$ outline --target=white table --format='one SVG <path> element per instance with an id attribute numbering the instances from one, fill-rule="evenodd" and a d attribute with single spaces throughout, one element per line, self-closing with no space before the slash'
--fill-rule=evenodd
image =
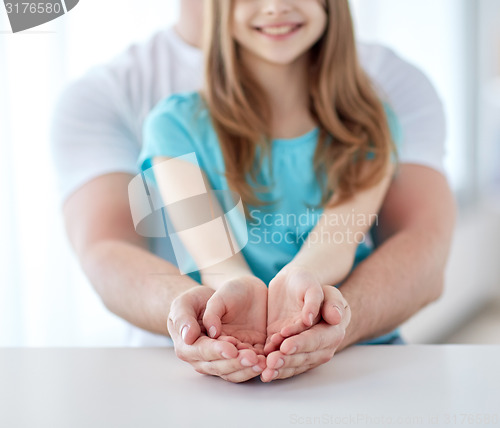
<path id="1" fill-rule="evenodd" d="M 346 350 L 321 367 L 291 379 L 264 384 L 257 379 L 241 384 L 232 384 L 217 378 L 198 374 L 187 364 L 177 359 L 171 348 L 107 348 L 101 349 L 79 348 L 0 348 L 0 427 L 98 428 L 103 427 L 204 427 L 373 426 L 385 427 L 406 426 L 500 426 L 500 346 L 426 345 L 404 346 L 359 346 Z"/>

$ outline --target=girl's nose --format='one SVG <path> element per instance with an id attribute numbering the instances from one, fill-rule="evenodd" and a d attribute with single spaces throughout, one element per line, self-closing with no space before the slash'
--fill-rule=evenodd
<path id="1" fill-rule="evenodd" d="M 263 13 L 270 15 L 277 15 L 288 12 L 291 8 L 291 0 L 262 0 L 263 8 Z"/>

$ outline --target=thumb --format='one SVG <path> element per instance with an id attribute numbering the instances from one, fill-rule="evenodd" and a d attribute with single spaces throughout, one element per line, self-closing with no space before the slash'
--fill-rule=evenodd
<path id="1" fill-rule="evenodd" d="M 208 332 L 208 336 L 212 338 L 217 338 L 221 333 L 222 318 L 227 312 L 225 303 L 222 297 L 217 294 L 217 292 L 212 295 L 212 296 L 207 302 L 205 311 L 203 317 L 203 324 Z"/>
<path id="2" fill-rule="evenodd" d="M 188 345 L 192 345 L 199 337 L 201 334 L 201 329 L 198 322 L 196 318 L 189 316 L 181 316 L 175 319 L 170 318 L 168 319 L 167 328 L 171 337 L 175 335 L 180 336 L 183 342 Z"/>
<path id="3" fill-rule="evenodd" d="M 307 290 L 304 296 L 304 305 L 302 311 L 302 322 L 307 326 L 312 326 L 320 311 L 324 298 L 324 294 L 322 288 L 318 286 L 314 286 L 307 289 Z"/>
<path id="4" fill-rule="evenodd" d="M 201 329 L 198 321 L 198 317 L 201 313 L 204 307 L 193 295 L 193 293 L 186 293 L 175 299 L 172 304 L 168 318 L 167 327 L 169 333 L 173 340 L 178 340 L 179 337 L 186 345 L 191 345 L 197 340 L 201 333 Z"/>
<path id="5" fill-rule="evenodd" d="M 322 311 L 322 316 L 325 321 L 326 322 L 331 325 L 337 325 L 341 323 L 346 314 L 347 302 L 339 291 L 333 286 L 327 286 L 323 287 L 325 297 L 323 306 Z"/>

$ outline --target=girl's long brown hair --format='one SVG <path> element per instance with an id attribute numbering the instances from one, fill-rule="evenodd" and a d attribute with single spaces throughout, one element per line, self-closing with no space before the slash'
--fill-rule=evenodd
<path id="1" fill-rule="evenodd" d="M 361 68 L 358 60 L 351 14 L 347 0 L 326 0 L 327 28 L 310 53 L 309 108 L 320 129 L 319 139 L 314 158 L 315 171 L 323 189 L 322 206 L 329 206 L 346 201 L 357 192 L 376 185 L 386 173 L 393 147 L 384 109 L 373 88 L 369 79 Z M 238 59 L 238 48 L 231 34 L 231 0 L 205 0 L 205 84 L 202 95 L 211 115 L 212 121 L 218 136 L 225 163 L 227 180 L 232 189 L 240 194 L 245 205 L 262 205 L 262 201 L 255 195 L 260 159 L 256 159 L 257 147 L 261 146 L 260 154 L 269 153 L 270 129 L 270 111 L 266 95 Z M 371 152 L 372 158 L 366 159 Z"/>

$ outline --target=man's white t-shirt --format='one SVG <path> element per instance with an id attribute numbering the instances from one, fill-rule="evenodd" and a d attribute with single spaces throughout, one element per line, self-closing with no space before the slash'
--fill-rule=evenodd
<path id="1" fill-rule="evenodd" d="M 172 27 L 155 34 L 145 42 L 132 46 L 108 64 L 95 67 L 64 90 L 55 109 L 51 135 L 53 155 L 57 171 L 62 201 L 77 189 L 94 178 L 108 173 L 119 172 L 138 174 L 137 161 L 142 143 L 142 128 L 144 120 L 152 108 L 162 99 L 176 92 L 197 90 L 201 87 L 203 67 L 201 51 L 183 41 Z M 381 98 L 391 106 L 399 121 L 402 131 L 402 141 L 399 156 L 400 163 L 411 163 L 424 165 L 443 173 L 445 130 L 445 122 L 442 104 L 433 86 L 421 71 L 399 57 L 389 49 L 380 45 L 357 43 L 361 65 L 371 78 Z M 164 336 L 153 334 L 130 325 L 128 346 L 163 346 L 171 344 L 171 340 Z M 152 251 L 168 260 L 174 260 L 167 248 L 154 247 Z"/>

